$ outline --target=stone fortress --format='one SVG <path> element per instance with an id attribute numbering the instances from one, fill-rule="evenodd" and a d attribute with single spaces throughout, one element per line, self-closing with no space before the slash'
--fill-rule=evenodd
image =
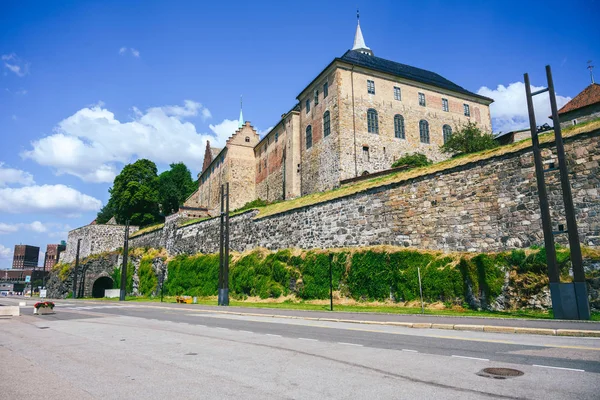
<path id="1" fill-rule="evenodd" d="M 441 161 L 447 157 L 440 151 L 440 147 L 455 128 L 470 120 L 476 122 L 486 131 L 492 131 L 489 107 L 493 100 L 473 93 L 435 73 L 378 57 L 365 43 L 359 22 L 357 24 L 353 48 L 340 57 L 336 58 L 297 95 L 298 104 L 282 116 L 280 120 L 262 139 L 240 112 L 239 129 L 228 139 L 224 148 L 214 148 L 207 143 L 202 171 L 199 175 L 199 188 L 183 205 L 189 209 L 207 209 L 210 216 L 218 214 L 220 186 L 229 182 L 231 208 L 236 209 L 255 199 L 273 201 L 289 199 L 339 187 L 341 181 L 389 169 L 394 161 L 403 155 L 417 152 L 425 154 L 430 160 Z"/>
<path id="2" fill-rule="evenodd" d="M 230 183 L 232 211 L 257 198 L 286 201 L 261 211 L 251 210 L 231 217 L 231 250 L 241 252 L 260 247 L 275 250 L 289 248 L 309 249 L 380 245 L 412 247 L 427 250 L 482 252 L 507 250 L 543 244 L 534 166 L 530 140 L 469 157 L 465 157 L 415 172 L 388 175 L 358 184 L 340 186 L 342 180 L 389 169 L 393 160 L 407 153 L 422 152 L 435 161 L 444 159 L 439 147 L 454 127 L 472 119 L 489 131 L 491 127 L 489 105 L 492 100 L 473 94 L 434 73 L 377 58 L 365 44 L 358 25 L 354 48 L 330 63 L 298 96 L 298 103 L 261 139 L 255 129 L 240 115 L 239 128 L 220 150 L 207 146 L 198 190 L 185 203 L 184 211 L 167 217 L 164 225 L 138 231 L 138 227 L 131 227 L 130 248 L 147 247 L 166 250 L 169 255 L 217 252 L 219 247 L 219 219 L 190 220 L 190 210 L 200 210 L 213 216 L 218 208 L 220 184 Z M 565 148 L 581 242 L 587 246 L 600 247 L 600 129 L 593 125 L 568 132 L 565 136 Z M 82 239 L 80 258 L 123 247 L 124 226 L 114 225 L 90 225 L 70 231 L 64 261 L 73 262 L 78 239 Z M 554 229 L 564 222 L 564 209 L 558 174 L 549 173 L 546 179 Z M 541 146 L 545 164 L 557 163 L 554 142 L 546 140 Z M 566 234 L 556 240 L 566 240 Z"/>

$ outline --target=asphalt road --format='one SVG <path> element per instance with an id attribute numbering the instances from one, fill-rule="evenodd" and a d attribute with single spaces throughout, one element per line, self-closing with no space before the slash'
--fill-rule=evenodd
<path id="1" fill-rule="evenodd" d="M 22 317 L 0 320 L 0 360 L 12 360 L 19 368 L 10 368 L 5 361 L 0 366 L 0 393 L 11 393 L 20 397 L 43 389 L 44 382 L 51 382 L 56 392 L 50 391 L 47 398 L 63 398 L 69 393 L 80 398 L 161 398 L 178 396 L 182 398 L 389 398 L 562 398 L 598 398 L 600 385 L 600 339 L 413 329 L 399 327 L 218 314 L 187 307 L 158 307 L 151 304 L 90 304 L 60 301 L 55 315 L 31 317 L 31 307 L 22 308 Z M 486 378 L 475 374 L 487 367 L 510 367 L 524 372 L 523 376 L 502 380 Z M 32 382 L 30 374 L 40 375 L 40 382 Z"/>

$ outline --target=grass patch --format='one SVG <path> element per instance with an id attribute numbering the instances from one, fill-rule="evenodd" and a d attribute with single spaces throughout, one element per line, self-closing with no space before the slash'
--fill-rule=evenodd
<path id="1" fill-rule="evenodd" d="M 164 223 L 158 223 L 143 228 L 133 233 L 128 237 L 132 238 L 143 234 L 159 230 L 163 228 L 164 227 Z"/>
<path id="2" fill-rule="evenodd" d="M 179 227 L 183 227 L 207 220 L 211 219 L 211 217 L 201 217 L 203 218 L 198 218 L 186 220 L 179 223 Z"/>
<path id="3" fill-rule="evenodd" d="M 383 176 L 349 185 L 324 192 L 320 192 L 278 203 L 255 208 L 260 211 L 256 218 L 260 219 L 268 216 L 354 194 L 373 188 L 384 185 L 401 182 L 429 174 L 438 172 L 474 162 L 485 160 L 494 157 L 514 153 L 531 147 L 531 139 L 526 140 L 492 149 L 464 155 L 452 158 L 429 166 L 421 167 L 405 171 L 399 171 Z M 586 123 L 573 126 L 563 130 L 563 137 L 566 138 L 593 131 L 600 128 L 600 118 Z M 554 131 L 549 131 L 539 136 L 540 144 L 554 142 Z"/>

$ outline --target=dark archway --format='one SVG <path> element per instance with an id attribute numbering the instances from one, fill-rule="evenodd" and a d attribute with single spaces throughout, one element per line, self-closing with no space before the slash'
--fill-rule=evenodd
<path id="1" fill-rule="evenodd" d="M 109 277 L 99 277 L 94 283 L 92 289 L 92 297 L 95 298 L 100 298 L 104 297 L 106 288 L 107 289 L 112 289 L 113 287 L 113 280 Z"/>

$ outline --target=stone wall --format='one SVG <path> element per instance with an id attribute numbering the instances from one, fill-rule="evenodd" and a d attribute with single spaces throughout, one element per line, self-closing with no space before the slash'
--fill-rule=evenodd
<path id="1" fill-rule="evenodd" d="M 344 197 L 266 217 L 254 219 L 258 211 L 251 211 L 231 218 L 231 249 L 242 252 L 259 246 L 273 250 L 285 248 L 325 248 L 389 244 L 447 251 L 497 251 L 543 244 L 541 225 L 532 153 L 529 149 L 503 155 L 403 181 L 370 189 Z M 588 246 L 600 246 L 600 130 L 564 140 L 581 241 Z M 205 252 L 217 252 L 219 247 L 219 219 L 213 219 L 180 228 L 174 221 L 162 230 L 138 236 L 131 241 L 131 246 L 165 247 L 170 254 Z M 546 174 L 549 196 L 555 231 L 558 224 L 564 224 L 562 197 L 557 173 Z M 553 149 L 547 144 L 542 146 L 546 164 L 555 160 Z M 566 244 L 567 235 L 559 235 L 556 240 Z"/>
<path id="2" fill-rule="evenodd" d="M 114 250 L 120 247 L 123 247 L 124 239 L 125 226 L 121 225 L 107 225 L 95 224 L 81 227 L 73 230 L 68 233 L 68 237 L 66 249 L 61 255 L 61 262 L 69 263 L 74 261 L 76 256 L 78 239 L 82 239 L 80 246 L 80 260 L 90 255 Z M 129 226 L 130 235 L 140 228 L 136 226 Z"/>

